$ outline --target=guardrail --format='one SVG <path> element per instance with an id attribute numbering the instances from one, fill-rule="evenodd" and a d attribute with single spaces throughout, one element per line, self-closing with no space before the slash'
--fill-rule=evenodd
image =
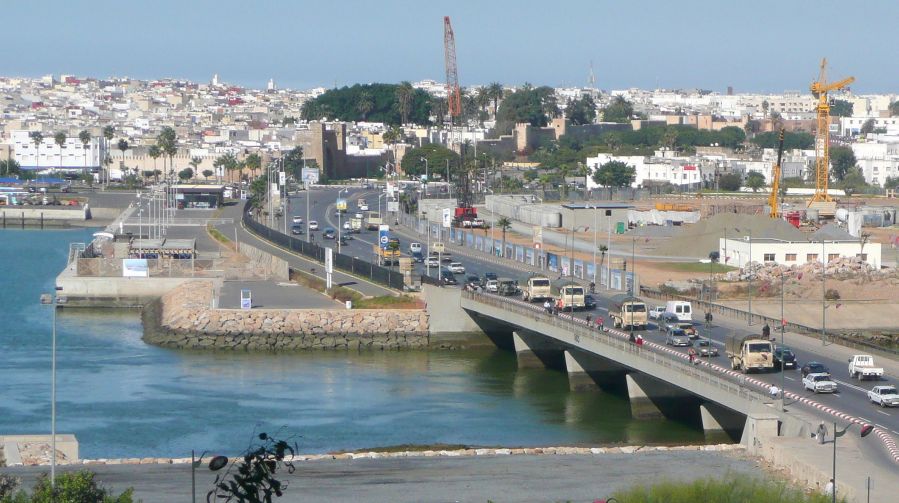
<path id="1" fill-rule="evenodd" d="M 780 319 L 771 318 L 760 314 L 750 313 L 739 309 L 681 295 L 664 292 L 658 289 L 641 286 L 640 291 L 641 295 L 662 300 L 679 300 L 688 301 L 695 305 L 697 309 L 745 320 L 757 320 L 761 323 L 767 323 L 774 327 L 780 327 L 782 323 Z M 829 333 L 826 337 L 832 341 L 839 341 L 844 345 L 851 347 L 861 348 L 893 355 L 899 355 L 899 349 L 887 348 L 863 341 L 852 339 L 838 333 Z M 820 329 L 791 322 L 787 322 L 785 326 L 787 330 L 808 335 L 821 335 Z"/>

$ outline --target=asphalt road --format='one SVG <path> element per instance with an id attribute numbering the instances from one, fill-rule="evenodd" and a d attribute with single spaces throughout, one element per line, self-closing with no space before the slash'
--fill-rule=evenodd
<path id="1" fill-rule="evenodd" d="M 667 480 L 686 481 L 735 475 L 762 476 L 754 462 L 723 453 L 703 451 L 650 451 L 636 454 L 499 456 L 396 458 L 300 462 L 295 473 L 279 478 L 289 483 L 283 497 L 275 499 L 278 503 L 352 501 L 379 502 L 538 502 L 542 503 L 554 501 L 592 502 L 634 485 L 657 481 L 662 473 Z M 135 489 L 135 498 L 148 502 L 190 502 L 191 478 L 189 464 L 177 465 L 95 465 L 88 467 L 103 484 L 117 492 L 131 486 Z M 20 477 L 27 488 L 33 484 L 36 474 L 47 471 L 49 467 L 21 467 L 0 470 Z M 197 501 L 206 501 L 206 493 L 213 484 L 213 473 L 202 468 L 197 470 Z M 60 467 L 64 472 L 72 467 Z"/>
<path id="2" fill-rule="evenodd" d="M 281 284 L 271 281 L 225 281 L 220 291 L 219 304 L 220 308 L 235 309 L 240 308 L 240 297 L 242 289 L 250 289 L 253 308 L 283 309 L 339 309 L 345 306 L 341 303 L 333 300 L 316 291 L 298 285 L 294 283 L 285 283 Z"/>

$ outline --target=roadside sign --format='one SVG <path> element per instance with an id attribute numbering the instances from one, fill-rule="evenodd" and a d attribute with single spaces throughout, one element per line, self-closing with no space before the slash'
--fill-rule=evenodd
<path id="1" fill-rule="evenodd" d="M 327 246 L 325 257 L 325 268 L 326 272 L 330 274 L 333 273 L 333 249 Z"/>
<path id="2" fill-rule="evenodd" d="M 279 173 L 279 185 L 283 186 L 286 185 L 286 173 L 282 171 L 280 172 Z"/>
<path id="3" fill-rule="evenodd" d="M 390 212 L 398 212 L 399 210 L 399 202 L 397 201 L 388 201 L 387 204 L 387 211 Z"/>
<path id="4" fill-rule="evenodd" d="M 386 250 L 389 242 L 389 226 L 383 224 L 379 226 L 379 242 L 378 240 L 379 245 L 382 249 Z"/>
<path id="5" fill-rule="evenodd" d="M 543 226 L 533 226 L 533 242 L 536 244 L 543 244 Z"/>
<path id="6" fill-rule="evenodd" d="M 240 303 L 241 309 L 246 310 L 251 309 L 252 305 L 252 295 L 250 289 L 242 289 L 240 295 Z"/>
<path id="7" fill-rule="evenodd" d="M 301 171 L 301 178 L 306 182 L 310 184 L 317 184 L 319 181 L 319 168 L 307 168 L 303 167 Z"/>
<path id="8" fill-rule="evenodd" d="M 346 199 L 337 199 L 336 204 L 336 206 L 337 210 L 342 211 L 346 211 L 347 209 L 347 203 Z"/>
<path id="9" fill-rule="evenodd" d="M 451 227 L 452 219 L 452 210 L 449 208 L 444 208 L 443 211 L 443 219 L 442 223 L 444 228 L 449 228 Z"/>

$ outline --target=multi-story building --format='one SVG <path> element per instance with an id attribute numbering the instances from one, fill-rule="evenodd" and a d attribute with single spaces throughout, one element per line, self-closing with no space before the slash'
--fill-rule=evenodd
<path id="1" fill-rule="evenodd" d="M 92 137 L 89 143 L 83 144 L 75 133 L 67 137 L 65 143 L 61 146 L 56 143 L 52 134 L 45 133 L 42 142 L 36 146 L 30 135 L 30 131 L 18 130 L 11 133 L 11 142 L 16 160 L 20 165 L 22 169 L 33 170 L 60 170 L 64 171 L 87 170 L 99 168 L 107 150 L 105 138 L 99 137 Z"/>

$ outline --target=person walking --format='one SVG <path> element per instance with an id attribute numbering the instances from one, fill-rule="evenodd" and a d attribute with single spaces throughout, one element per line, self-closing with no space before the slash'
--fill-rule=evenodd
<path id="1" fill-rule="evenodd" d="M 588 327 L 590 326 L 592 318 L 591 314 L 588 313 L 586 316 L 586 322 Z"/>
<path id="2" fill-rule="evenodd" d="M 769 391 L 770 397 L 771 395 L 772 400 L 777 400 L 779 395 L 781 391 L 776 385 L 772 385 Z"/>
<path id="3" fill-rule="evenodd" d="M 829 480 L 825 487 L 824 492 L 826 496 L 833 496 L 835 488 L 834 481 L 834 479 L 829 479 Z"/>
<path id="4" fill-rule="evenodd" d="M 713 318 L 713 316 L 711 312 L 706 312 L 705 316 L 705 320 L 707 324 L 711 325 Z"/>
<path id="5" fill-rule="evenodd" d="M 695 349 L 691 347 L 688 351 L 688 355 L 689 361 L 692 365 L 696 363 L 696 353 Z"/>
<path id="6" fill-rule="evenodd" d="M 644 342 L 643 336 L 641 334 L 637 334 L 636 339 L 636 344 L 638 347 L 642 347 Z"/>
<path id="7" fill-rule="evenodd" d="M 547 314 L 552 314 L 553 310 L 552 311 L 553 306 L 552 302 L 548 299 L 546 300 L 545 300 L 543 305 L 545 310 L 546 310 Z"/>
<path id="8" fill-rule="evenodd" d="M 556 301 L 556 306 L 557 314 L 563 311 L 564 305 L 562 300 L 561 298 Z"/>
<path id="9" fill-rule="evenodd" d="M 767 323 L 763 326 L 762 331 L 762 336 L 767 339 L 769 339 L 771 331 L 770 327 Z"/>
<path id="10" fill-rule="evenodd" d="M 596 320 L 596 324 L 599 331 L 604 331 L 604 320 L 602 316 L 597 316 Z"/>

